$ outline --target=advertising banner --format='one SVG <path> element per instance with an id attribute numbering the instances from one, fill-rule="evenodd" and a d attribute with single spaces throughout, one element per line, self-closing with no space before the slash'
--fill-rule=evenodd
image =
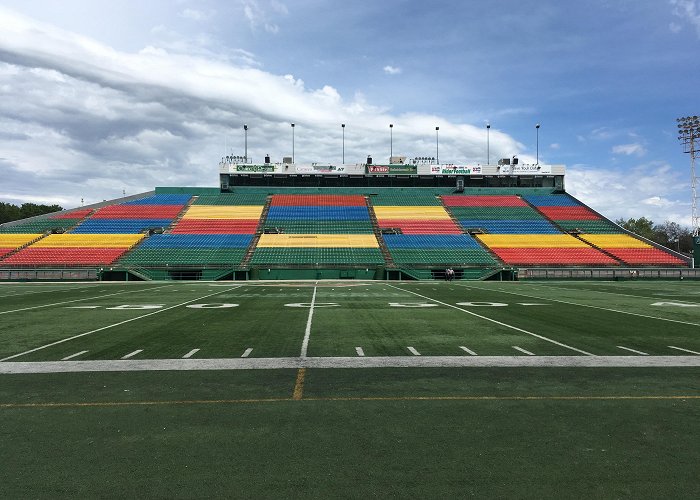
<path id="1" fill-rule="evenodd" d="M 417 166 L 413 165 L 399 164 L 401 165 L 394 164 L 390 165 L 367 165 L 367 174 L 388 175 L 416 175 L 418 172 Z"/>
<path id="2" fill-rule="evenodd" d="M 346 174 L 346 167 L 343 165 L 340 166 L 330 165 L 312 164 L 310 165 L 297 165 L 295 168 L 296 173 L 301 174 L 330 174 L 334 175 L 339 174 Z"/>
<path id="3" fill-rule="evenodd" d="M 271 164 L 253 165 L 255 164 L 235 164 L 235 172 L 242 173 L 273 173 L 275 170 L 275 166 Z"/>
<path id="4" fill-rule="evenodd" d="M 435 165 L 430 167 L 435 167 L 439 168 L 439 175 L 482 175 L 482 167 L 479 165 L 472 166 L 468 165 Z"/>

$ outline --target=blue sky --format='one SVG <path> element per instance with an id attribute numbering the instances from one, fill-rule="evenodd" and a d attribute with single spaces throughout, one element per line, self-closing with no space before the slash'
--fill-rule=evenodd
<path id="1" fill-rule="evenodd" d="M 0 18 L 0 201 L 56 202 L 69 207 L 147 190 L 157 185 L 217 185 L 217 161 L 225 152 L 242 154 L 242 123 L 249 124 L 249 155 L 259 160 L 268 152 L 277 160 L 291 152 L 290 122 L 295 122 L 296 160 L 340 162 L 340 123 L 346 123 L 346 162 L 361 162 L 368 153 L 379 160 L 388 158 L 389 123 L 394 123 L 394 151 L 411 156 L 434 156 L 434 127 L 440 126 L 440 158 L 444 161 L 483 163 L 486 159 L 484 124 L 491 122 L 491 159 L 518 154 L 524 160 L 535 158 L 535 123 L 540 123 L 540 162 L 567 164 L 567 190 L 612 218 L 646 216 L 659 223 L 669 219 L 690 225 L 690 165 L 677 140 L 675 117 L 700 113 L 700 0 L 482 1 L 363 1 L 282 0 L 112 2 L 4 0 Z"/>

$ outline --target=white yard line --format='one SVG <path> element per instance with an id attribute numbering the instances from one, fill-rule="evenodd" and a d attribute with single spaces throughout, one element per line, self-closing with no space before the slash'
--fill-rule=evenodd
<path id="1" fill-rule="evenodd" d="M 410 352 L 415 356 L 421 356 L 421 355 L 414 347 L 408 346 L 407 348 L 409 352 Z"/>
<path id="2" fill-rule="evenodd" d="M 124 291 L 110 294 L 84 298 L 43 305 L 29 307 L 6 311 L 0 311 L 0 315 L 23 311 L 36 309 L 60 305 L 77 302 L 103 298 L 116 295 L 154 290 L 166 287 L 172 286 L 174 285 L 164 285 L 162 286 L 154 287 L 145 289 Z"/>
<path id="3" fill-rule="evenodd" d="M 648 353 L 647 353 L 630 348 L 623 346 L 619 346 L 618 344 L 617 348 L 631 352 L 641 355 L 648 356 Z"/>
<path id="4" fill-rule="evenodd" d="M 512 348 L 521 352 L 527 355 L 531 356 L 535 356 L 535 354 L 522 348 L 518 346 L 512 346 Z"/>
<path id="5" fill-rule="evenodd" d="M 602 290 L 595 290 L 595 293 L 600 293 L 612 295 L 621 296 L 640 299 L 659 300 L 663 300 L 663 297 L 649 297 L 641 295 L 637 295 L 624 293 L 613 292 Z M 559 287 L 541 283 L 536 285 L 530 283 L 529 286 L 537 288 L 543 288 L 546 290 L 552 289 L 573 292 L 591 292 L 591 290 L 585 289 L 574 289 L 563 287 Z M 685 302 L 691 304 L 698 304 L 698 302 L 694 302 L 685 300 L 675 299 L 674 297 L 673 301 L 680 302 Z M 652 291 L 652 289 L 643 289 L 646 290 Z"/>
<path id="6" fill-rule="evenodd" d="M 195 354 L 201 350 L 198 348 L 194 348 L 196 349 L 193 349 L 184 355 L 183 354 L 182 359 L 186 359 L 190 358 Z"/>
<path id="7" fill-rule="evenodd" d="M 245 358 L 249 357 L 253 350 L 253 348 L 247 348 L 243 353 L 241 356 L 241 358 Z"/>
<path id="8" fill-rule="evenodd" d="M 471 350 L 464 346 L 459 346 L 459 348 L 471 355 L 473 356 L 477 356 L 477 353 Z"/>
<path id="9" fill-rule="evenodd" d="M 57 341 L 23 352 L 0 359 L 0 363 L 6 361 L 53 346 L 105 330 L 144 318 L 157 314 L 200 300 L 232 290 L 230 289 L 225 289 L 220 291 L 200 297 L 162 309 L 136 317 L 103 327 L 80 334 L 76 335 Z M 244 285 L 239 285 L 233 289 L 238 288 Z"/>
<path id="10" fill-rule="evenodd" d="M 0 374 L 27 373 L 57 373 L 125 371 L 164 371 L 264 369 L 335 368 L 383 368 L 390 367 L 403 368 L 426 367 L 700 367 L 700 356 L 693 355 L 647 356 L 521 356 L 422 356 L 316 357 L 199 359 L 150 359 L 24 362 L 0 363 Z"/>
<path id="11" fill-rule="evenodd" d="M 620 310 L 585 304 L 544 297 L 539 297 L 527 294 L 497 289 L 499 290 L 489 290 L 495 292 L 504 293 L 541 300 L 544 300 L 576 306 L 601 310 L 651 319 L 694 326 L 700 326 L 700 324 L 647 315 Z M 485 291 L 490 291 L 484 288 L 462 285 L 457 285 L 466 289 Z M 656 299 L 648 299 L 652 301 Z"/>
<path id="12" fill-rule="evenodd" d="M 674 346 L 668 346 L 669 348 L 677 350 L 694 354 L 699 355 L 700 355 L 700 352 L 690 350 Z"/>
<path id="13" fill-rule="evenodd" d="M 365 355 L 364 351 L 362 347 L 355 347 L 356 352 L 358 356 L 362 357 L 366 356 Z"/>
<path id="14" fill-rule="evenodd" d="M 313 292 L 309 313 L 306 326 L 305 333 L 302 343 L 300 357 L 305 358 L 307 357 L 308 347 L 311 331 L 311 327 L 314 309 L 317 290 L 317 287 L 314 287 Z"/>
<path id="15" fill-rule="evenodd" d="M 418 296 L 427 300 L 429 300 L 460 311 L 487 321 L 524 333 L 543 340 L 588 356 L 594 356 L 593 354 L 540 335 L 534 333 L 509 324 L 504 323 L 456 306 L 407 290 L 391 285 L 387 285 L 398 290 Z"/>
<path id="16" fill-rule="evenodd" d="M 144 351 L 142 350 L 144 349 L 139 349 L 132 352 L 121 357 L 120 359 L 124 360 L 127 359 L 131 358 L 136 355 Z"/>
<path id="17" fill-rule="evenodd" d="M 69 360 L 82 355 L 90 351 L 86 350 L 84 350 L 65 357 L 60 360 L 64 361 Z"/>

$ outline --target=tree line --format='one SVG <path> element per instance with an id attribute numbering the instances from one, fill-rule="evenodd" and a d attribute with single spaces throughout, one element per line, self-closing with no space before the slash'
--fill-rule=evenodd
<path id="1" fill-rule="evenodd" d="M 626 220 L 621 218 L 615 221 L 615 223 L 630 231 L 659 244 L 682 253 L 689 254 L 693 248 L 693 240 L 691 230 L 672 221 L 667 221 L 661 224 L 656 224 L 645 216 L 637 219 L 631 218 Z"/>
<path id="2" fill-rule="evenodd" d="M 45 205 L 30 203 L 25 203 L 19 206 L 9 203 L 0 202 L 0 223 L 4 223 L 35 216 L 51 213 L 63 210 L 62 206 L 56 205 Z"/>

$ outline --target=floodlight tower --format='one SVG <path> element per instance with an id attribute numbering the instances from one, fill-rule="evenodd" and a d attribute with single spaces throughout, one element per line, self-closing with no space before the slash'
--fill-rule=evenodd
<path id="1" fill-rule="evenodd" d="M 695 167 L 696 160 L 700 149 L 700 118 L 697 115 L 677 118 L 679 135 L 678 139 L 684 147 L 684 152 L 690 154 L 691 172 L 692 204 L 692 226 L 694 239 L 697 239 L 700 235 L 700 215 L 698 211 L 698 174 Z"/>

